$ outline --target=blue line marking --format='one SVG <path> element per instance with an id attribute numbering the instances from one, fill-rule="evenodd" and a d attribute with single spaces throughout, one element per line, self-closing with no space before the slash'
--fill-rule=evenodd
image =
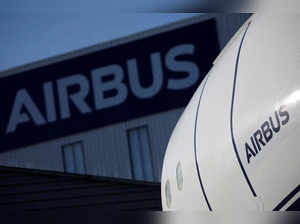
<path id="1" fill-rule="evenodd" d="M 252 185 L 251 184 L 246 172 L 243 166 L 240 158 L 238 152 L 235 141 L 234 137 L 233 128 L 233 110 L 235 93 L 236 85 L 237 74 L 239 61 L 241 49 L 243 42 L 249 27 L 251 23 L 251 21 L 250 21 L 245 31 L 240 44 L 237 57 L 235 69 L 234 80 L 232 96 L 231 110 L 230 115 L 230 125 L 232 142 L 236 156 L 238 160 L 240 167 L 252 193 L 255 198 L 257 196 Z"/>
<path id="2" fill-rule="evenodd" d="M 203 194 L 208 207 L 209 211 L 212 211 L 212 209 L 209 202 L 205 192 L 201 178 L 200 173 L 199 167 L 197 159 L 196 139 L 197 127 L 198 114 L 201 100 L 204 90 L 205 87 L 208 79 L 208 74 L 203 85 L 203 87 L 200 96 L 197 108 L 195 121 L 194 130 L 194 149 L 195 161 L 198 177 Z"/>

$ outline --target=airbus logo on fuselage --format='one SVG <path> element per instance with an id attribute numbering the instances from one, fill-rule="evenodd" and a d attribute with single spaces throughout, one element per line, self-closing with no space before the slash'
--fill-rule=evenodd
<path id="1" fill-rule="evenodd" d="M 281 129 L 281 126 L 284 126 L 289 122 L 290 118 L 289 112 L 285 109 L 285 106 L 281 106 L 279 109 L 274 112 L 274 115 L 270 116 L 269 119 L 264 122 L 260 127 L 260 128 L 256 130 L 250 138 L 250 142 L 245 142 L 245 151 L 247 159 L 247 162 L 249 163 L 251 162 L 251 158 L 256 156 L 271 140 L 275 135 L 276 134 L 278 134 Z"/>

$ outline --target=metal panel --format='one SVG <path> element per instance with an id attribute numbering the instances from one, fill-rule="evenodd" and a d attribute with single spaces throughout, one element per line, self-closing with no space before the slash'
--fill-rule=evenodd
<path id="1" fill-rule="evenodd" d="M 120 179 L 97 177 L 78 175 L 66 175 L 59 173 L 14 168 L 0 167 L 0 210 L 27 211 L 40 211 L 59 210 L 63 210 L 67 208 L 93 208 L 98 207 L 102 209 L 110 210 L 114 209 L 128 211 L 135 211 L 136 209 L 145 210 L 161 210 L 160 195 L 160 184 L 134 181 L 128 181 Z M 11 187 L 14 182 L 16 187 Z M 54 181 L 57 184 L 53 185 Z"/>
<path id="2" fill-rule="evenodd" d="M 130 161 L 127 134 L 127 130 L 141 126 L 148 125 L 149 129 L 149 133 L 154 170 L 154 180 L 159 182 L 161 174 L 161 168 L 165 149 L 171 133 L 183 109 L 177 109 L 175 110 L 150 116 L 106 127 L 93 130 L 34 145 L 9 152 L 0 153 L 0 164 L 6 166 L 30 168 L 58 171 L 64 171 L 61 145 L 71 144 L 75 142 L 82 141 L 84 150 L 84 155 L 86 167 L 86 173 L 92 175 L 126 178 L 132 178 L 132 170 Z"/>

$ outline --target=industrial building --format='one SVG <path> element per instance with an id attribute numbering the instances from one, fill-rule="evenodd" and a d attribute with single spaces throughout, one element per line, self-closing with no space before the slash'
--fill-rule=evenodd
<path id="1" fill-rule="evenodd" d="M 212 65 L 214 59 L 237 30 L 250 15 L 246 14 L 220 14 L 215 15 L 201 15 L 123 38 L 19 67 L 0 73 L 0 85 L 2 109 L 0 113 L 1 119 L 0 132 L 0 166 L 32 169 L 106 177 L 153 182 L 159 183 L 164 154 L 169 138 L 176 123 L 192 95 Z"/>

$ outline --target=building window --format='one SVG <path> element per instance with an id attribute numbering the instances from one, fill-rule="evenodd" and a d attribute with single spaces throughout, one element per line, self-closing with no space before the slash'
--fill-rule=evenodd
<path id="1" fill-rule="evenodd" d="M 83 146 L 82 142 L 77 142 L 75 143 L 69 144 L 62 146 L 63 156 L 64 166 L 65 172 L 76 173 L 81 174 L 85 174 L 85 167 L 83 150 Z"/>
<path id="2" fill-rule="evenodd" d="M 153 181 L 153 174 L 152 161 L 150 149 L 150 143 L 149 138 L 148 127 L 146 126 L 128 130 L 128 136 L 129 148 L 131 157 L 132 169 L 133 175 L 135 179 L 140 180 Z"/>

